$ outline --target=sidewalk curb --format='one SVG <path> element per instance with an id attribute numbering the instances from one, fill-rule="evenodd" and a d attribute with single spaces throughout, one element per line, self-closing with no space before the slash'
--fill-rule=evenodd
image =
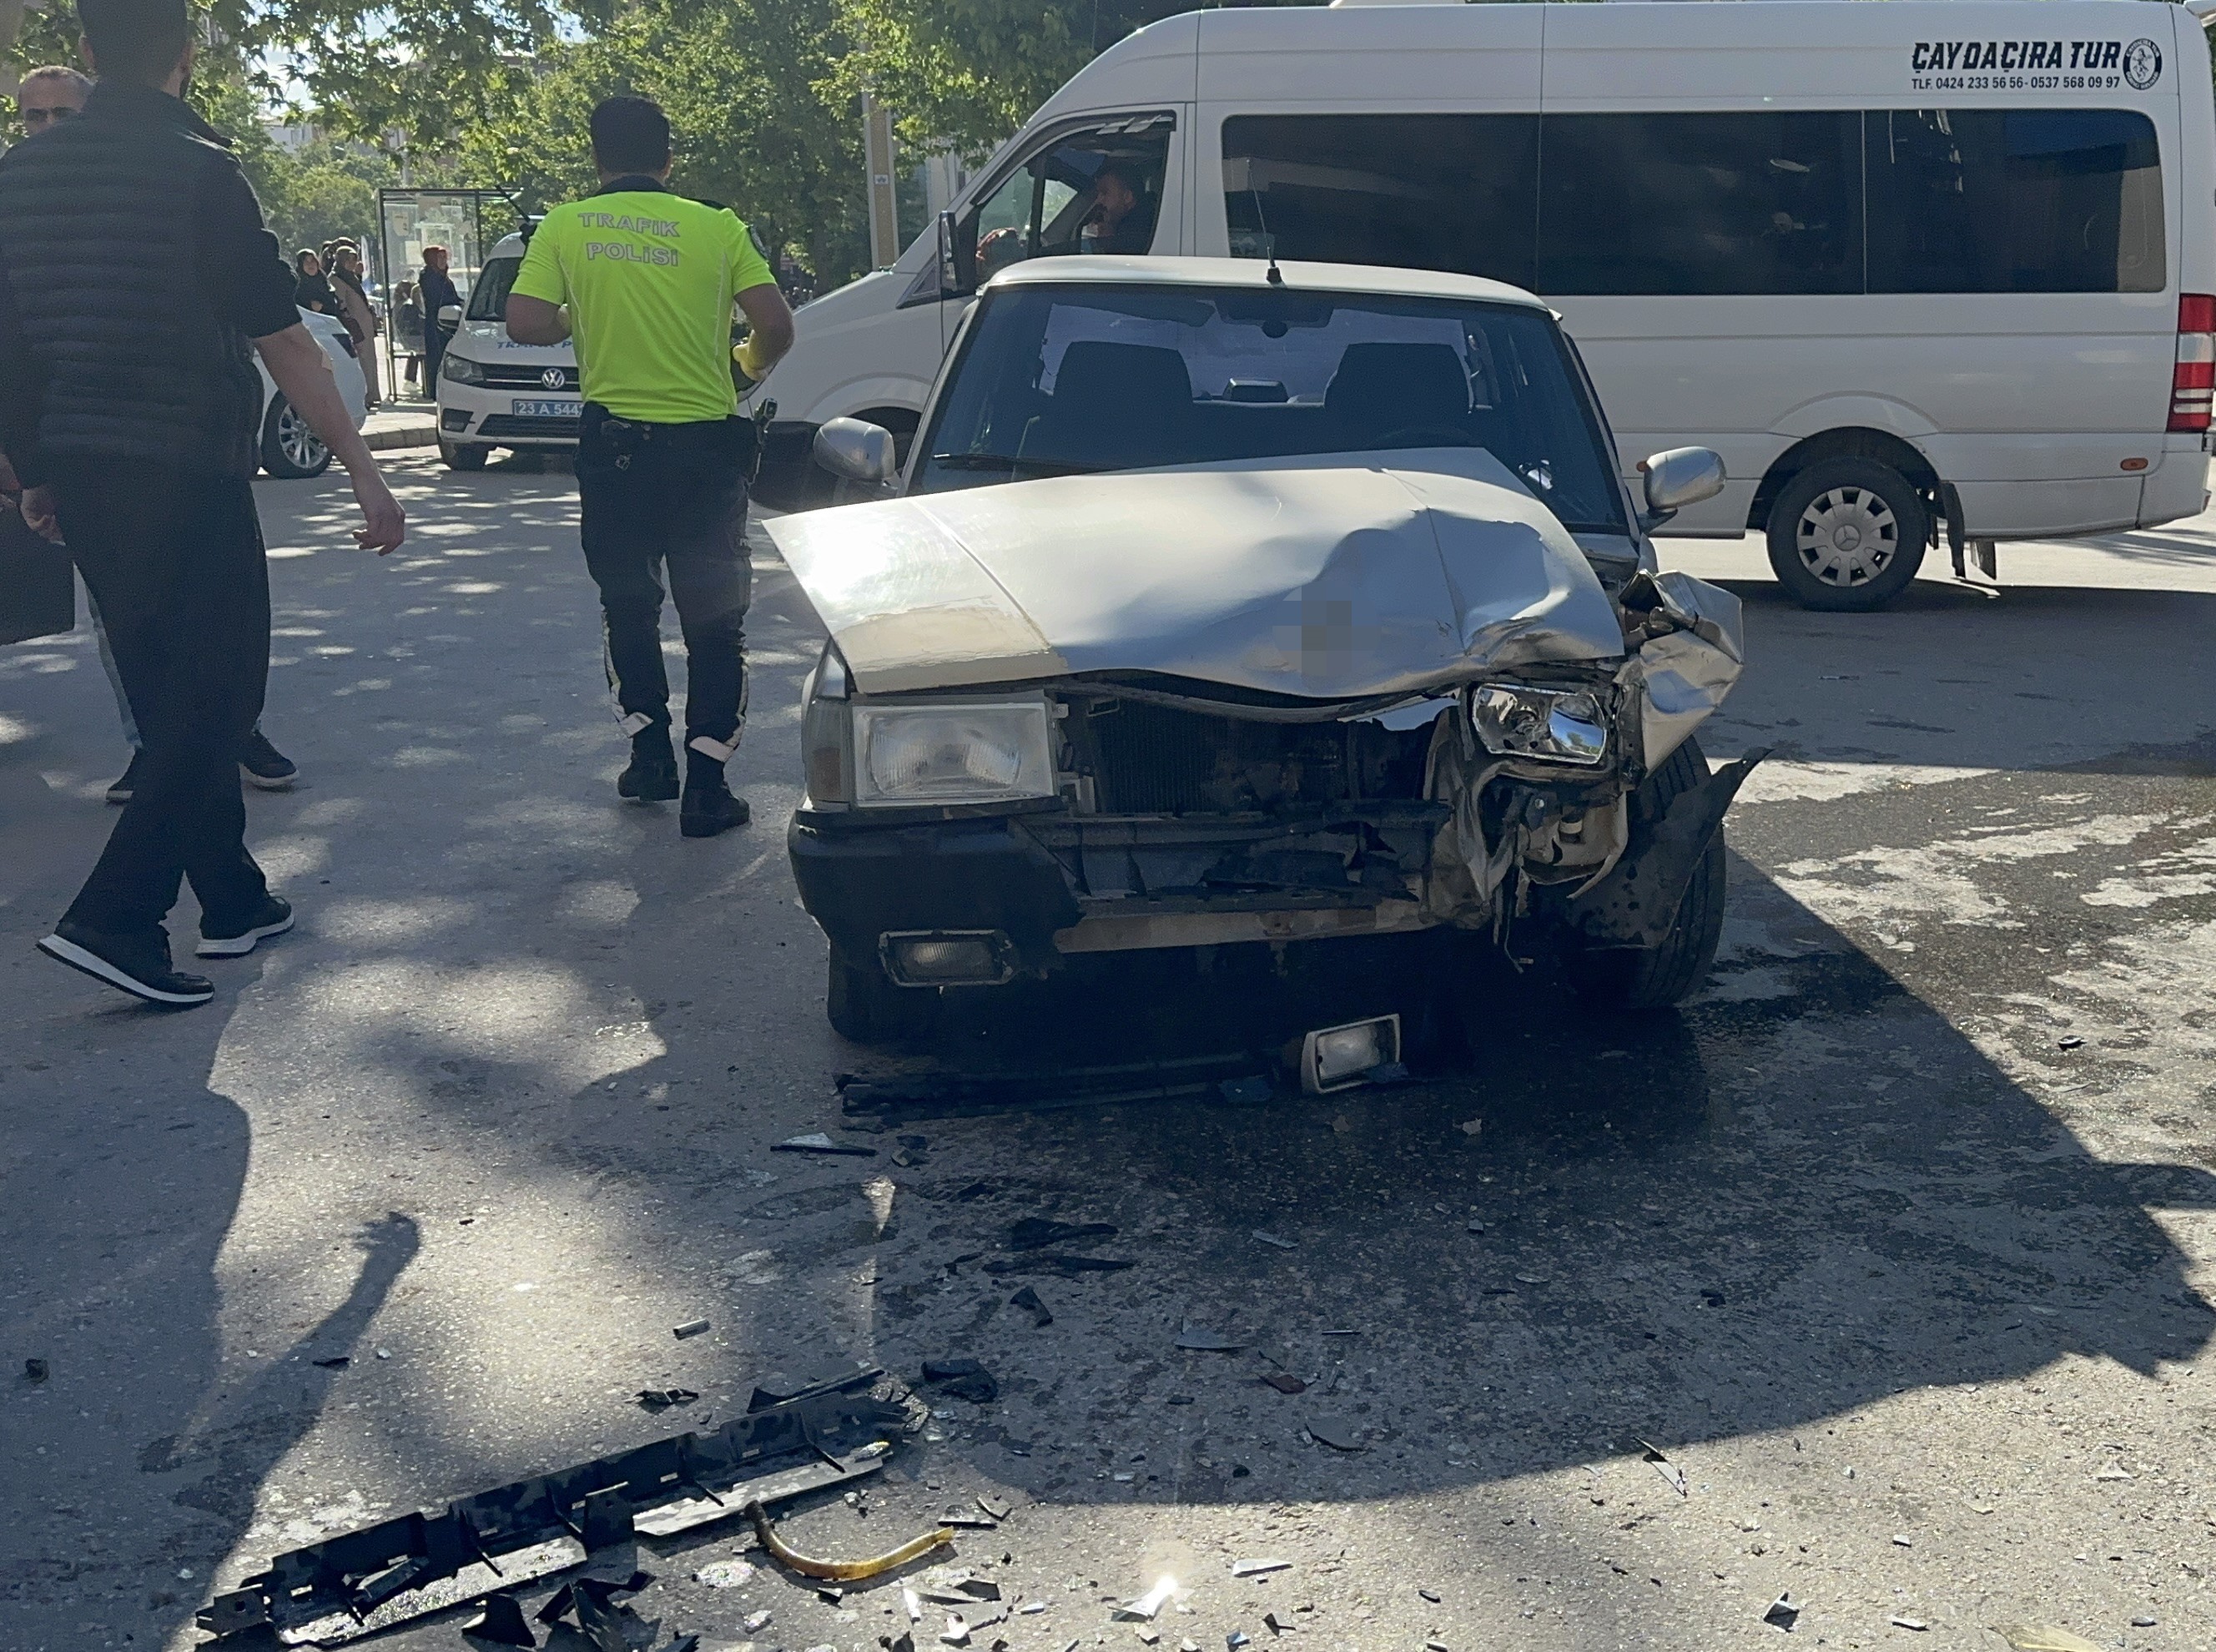
<path id="1" fill-rule="evenodd" d="M 366 445 L 372 451 L 436 447 L 438 439 L 435 425 L 427 422 L 420 426 L 363 432 Z"/>

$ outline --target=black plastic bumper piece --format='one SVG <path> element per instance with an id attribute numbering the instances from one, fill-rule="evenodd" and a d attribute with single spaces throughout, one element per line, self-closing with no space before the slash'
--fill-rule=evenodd
<path id="1" fill-rule="evenodd" d="M 1770 751 L 1764 748 L 1723 767 L 1699 785 L 1677 795 L 1643 842 L 1636 841 L 1604 880 L 1568 905 L 1573 926 L 1592 940 L 1604 944 L 1650 947 L 1659 945 L 1669 932 L 1696 868 L 1742 783 Z"/>
<path id="2" fill-rule="evenodd" d="M 1009 821 L 998 818 L 859 826 L 804 814 L 796 817 L 788 835 L 789 856 L 803 907 L 827 934 L 834 950 L 854 965 L 877 959 L 880 937 L 893 931 L 997 930 L 1006 935 L 1022 970 L 1052 971 L 1062 960 L 1053 936 L 1079 922 L 1080 907 L 1058 863 L 1035 839 Z"/>

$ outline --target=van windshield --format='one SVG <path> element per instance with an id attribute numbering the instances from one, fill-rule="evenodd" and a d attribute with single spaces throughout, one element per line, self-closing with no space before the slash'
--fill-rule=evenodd
<path id="1" fill-rule="evenodd" d="M 1573 532 L 1625 533 L 1622 497 L 1601 431 L 1550 317 L 1523 305 L 1270 289 L 1071 286 L 988 293 L 941 397 L 913 490 L 922 492 L 1044 476 L 1339 453 L 1468 447 L 1488 450 Z"/>
<path id="2" fill-rule="evenodd" d="M 499 321 L 504 318 L 506 303 L 520 268 L 521 258 L 514 256 L 490 258 L 483 267 L 467 301 L 466 316 L 471 321 Z"/>

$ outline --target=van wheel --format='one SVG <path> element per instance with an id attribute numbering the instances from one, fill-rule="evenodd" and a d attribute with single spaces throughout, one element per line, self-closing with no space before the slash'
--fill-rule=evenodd
<path id="1" fill-rule="evenodd" d="M 440 458 L 450 469 L 465 472 L 478 472 L 485 468 L 491 449 L 483 444 L 450 444 L 441 439 L 440 445 Z"/>
<path id="2" fill-rule="evenodd" d="M 1672 1007 L 1705 981 L 1713 964 L 1725 915 L 1727 866 L 1723 834 L 1719 829 L 1696 868 L 1670 929 L 1659 945 L 1650 948 L 1585 948 L 1580 944 L 1567 960 L 1570 980 L 1580 996 L 1610 1009 L 1647 1012 Z M 1640 786 L 1631 805 L 1635 820 L 1659 820 L 1675 798 L 1707 780 L 1709 767 L 1696 740 L 1689 737 Z"/>
<path id="3" fill-rule="evenodd" d="M 329 468 L 334 455 L 280 391 L 273 396 L 264 415 L 259 447 L 262 467 L 272 477 L 288 480 L 318 477 Z"/>
<path id="4" fill-rule="evenodd" d="M 1930 515 L 1913 484 L 1893 468 L 1867 459 L 1844 457 L 1818 462 L 1791 479 L 1773 503 L 1767 527 L 1769 557 L 1778 580 L 1800 606 L 1819 611 L 1862 612 L 1880 608 L 1898 596 L 1917 576 L 1930 541 Z"/>
<path id="5" fill-rule="evenodd" d="M 903 988 L 894 983 L 875 959 L 859 965 L 848 961 L 834 950 L 829 954 L 826 1004 L 827 1018 L 834 1031 L 851 1042 L 865 1045 L 919 1041 L 927 1037 L 936 1020 L 938 993 L 928 989 Z"/>

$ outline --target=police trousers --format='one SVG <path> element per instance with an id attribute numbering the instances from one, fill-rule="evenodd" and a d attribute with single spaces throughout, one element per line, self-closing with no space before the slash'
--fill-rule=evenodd
<path id="1" fill-rule="evenodd" d="M 126 700 L 135 712 L 144 754 L 132 797 L 66 918 L 97 931 L 138 934 L 161 924 L 188 877 L 204 913 L 203 929 L 219 934 L 246 924 L 267 898 L 267 880 L 244 845 L 245 817 L 237 755 L 262 712 L 268 673 L 270 613 L 266 557 L 251 485 L 246 478 L 180 472 L 136 463 L 60 473 L 54 479 L 61 530 L 100 613 Z"/>
<path id="2" fill-rule="evenodd" d="M 692 749 L 726 758 L 737 743 L 748 703 L 742 628 L 751 592 L 751 566 L 744 534 L 754 432 L 749 422 L 737 418 L 693 424 L 654 424 L 618 419 L 596 404 L 586 404 L 577 459 L 582 549 L 602 600 L 608 677 L 628 731 L 671 724 L 670 692 L 661 645 L 661 614 L 666 590 L 674 598 L 687 656 L 685 736 Z"/>

